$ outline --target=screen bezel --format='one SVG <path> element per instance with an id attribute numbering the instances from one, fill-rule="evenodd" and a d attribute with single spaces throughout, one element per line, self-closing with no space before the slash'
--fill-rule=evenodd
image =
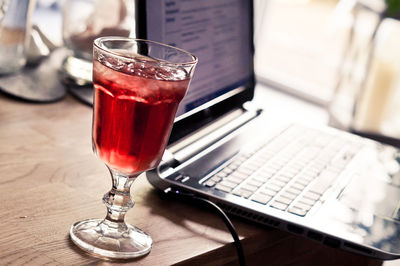
<path id="1" fill-rule="evenodd" d="M 253 41 L 254 31 L 254 23 L 253 0 L 245 0 L 249 2 L 249 35 L 250 61 L 249 68 L 250 75 L 248 83 L 244 86 L 239 87 L 220 96 L 215 99 L 200 106 L 175 118 L 174 126 L 170 138 L 170 142 L 174 142 L 183 136 L 191 132 L 196 130 L 205 124 L 209 123 L 226 113 L 234 109 L 240 108 L 244 103 L 253 99 L 255 86 L 254 61 L 254 45 Z M 147 11 L 146 6 L 147 0 L 136 0 L 135 6 L 136 8 L 136 37 L 142 39 L 147 39 Z"/>

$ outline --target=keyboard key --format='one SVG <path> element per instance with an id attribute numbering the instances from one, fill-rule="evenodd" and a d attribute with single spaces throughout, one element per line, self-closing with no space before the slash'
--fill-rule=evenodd
<path id="1" fill-rule="evenodd" d="M 288 211 L 294 213 L 298 215 L 304 216 L 313 206 L 314 204 L 311 205 L 305 204 L 301 202 L 297 202 L 292 206 L 290 207 Z"/>
<path id="2" fill-rule="evenodd" d="M 211 177 L 210 181 L 211 180 L 217 183 L 218 182 L 220 182 L 223 178 L 217 174 L 218 175 L 214 175 L 213 177 Z"/>
<path id="3" fill-rule="evenodd" d="M 224 192 L 229 193 L 232 191 L 232 188 L 224 186 L 225 185 L 221 185 L 220 183 L 216 185 L 215 188 L 216 189 Z"/>
<path id="4" fill-rule="evenodd" d="M 238 178 L 232 175 L 224 179 L 224 181 L 232 182 L 233 183 L 238 184 L 242 183 L 244 179 Z"/>
<path id="5" fill-rule="evenodd" d="M 267 177 L 265 177 L 259 174 L 255 174 L 257 175 L 254 175 L 253 180 L 256 180 L 260 182 L 264 183 L 268 180 L 270 179 Z"/>
<path id="6" fill-rule="evenodd" d="M 273 179 L 275 180 L 271 180 L 270 183 L 272 185 L 273 185 L 277 186 L 281 188 L 285 186 L 287 183 L 279 180 Z"/>
<path id="7" fill-rule="evenodd" d="M 210 179 L 208 180 L 203 184 L 207 187 L 212 187 L 217 183 L 211 179 Z"/>
<path id="8" fill-rule="evenodd" d="M 271 196 L 272 197 L 276 195 L 277 193 L 278 192 L 273 190 L 266 188 L 263 189 L 258 192 L 260 193 Z"/>
<path id="9" fill-rule="evenodd" d="M 292 206 L 303 209 L 307 211 L 311 209 L 314 205 L 316 203 L 311 204 L 311 205 L 300 202 L 297 202 Z"/>
<path id="10" fill-rule="evenodd" d="M 277 192 L 281 190 L 283 188 L 280 186 L 278 186 L 274 184 L 270 184 L 270 183 L 265 186 L 270 190 L 276 191 Z"/>
<path id="11" fill-rule="evenodd" d="M 233 194 L 241 197 L 248 198 L 253 194 L 253 192 L 247 190 L 239 189 L 235 191 L 234 190 Z"/>
<path id="12" fill-rule="evenodd" d="M 326 181 L 318 180 L 317 182 L 313 184 L 310 188 L 310 191 L 315 193 L 321 195 L 331 186 L 330 184 L 325 182 Z"/>
<path id="13" fill-rule="evenodd" d="M 289 199 L 294 200 L 297 196 L 298 195 L 285 191 L 283 192 L 282 192 L 281 196 Z"/>
<path id="14" fill-rule="evenodd" d="M 296 161 L 291 164 L 291 166 L 293 169 L 300 170 L 304 168 L 307 164 L 308 163 L 302 163 L 296 160 Z"/>
<path id="15" fill-rule="evenodd" d="M 294 182 L 291 186 L 291 188 L 297 189 L 297 190 L 301 191 L 307 186 L 297 182 Z"/>
<path id="16" fill-rule="evenodd" d="M 279 168 L 281 168 L 287 164 L 289 160 L 290 159 L 286 159 L 278 158 L 276 159 L 272 162 L 271 163 Z"/>
<path id="17" fill-rule="evenodd" d="M 276 173 L 277 171 L 278 170 L 271 167 L 270 166 L 268 163 L 267 165 L 265 165 L 260 169 L 260 173 L 267 175 L 272 175 Z"/>
<path id="18" fill-rule="evenodd" d="M 276 172 L 275 170 L 271 171 L 267 170 L 266 172 L 264 169 L 262 169 L 256 174 L 263 177 L 264 178 L 268 179 L 272 177 L 273 177 Z"/>
<path id="19" fill-rule="evenodd" d="M 309 184 L 311 180 L 307 180 L 303 178 L 300 177 L 296 179 L 295 183 L 297 183 L 304 186 L 304 187 L 308 185 Z"/>
<path id="20" fill-rule="evenodd" d="M 286 209 L 288 206 L 288 204 L 286 204 L 276 201 L 274 201 L 270 206 L 277 209 L 282 210 L 286 210 Z"/>
<path id="21" fill-rule="evenodd" d="M 237 172 L 234 172 L 229 176 L 235 178 L 242 180 L 244 180 L 249 177 L 247 176 L 249 175 L 241 173 Z"/>
<path id="22" fill-rule="evenodd" d="M 321 172 L 317 170 L 316 169 L 311 167 L 312 166 L 308 166 L 302 171 L 302 175 L 304 175 L 308 176 L 312 178 L 314 178 Z"/>
<path id="23" fill-rule="evenodd" d="M 279 196 L 275 199 L 275 201 L 289 205 L 292 201 L 291 199 L 285 197 Z"/>
<path id="24" fill-rule="evenodd" d="M 231 165 L 229 165 L 223 169 L 220 173 L 220 176 L 223 177 L 224 177 L 230 174 L 235 170 L 229 166 Z"/>
<path id="25" fill-rule="evenodd" d="M 232 162 L 227 166 L 225 168 L 226 170 L 229 174 L 237 169 L 240 165 L 240 163 L 236 162 Z"/>
<path id="26" fill-rule="evenodd" d="M 246 166 L 247 167 L 250 169 L 253 169 L 251 170 L 255 171 L 261 167 L 264 163 L 262 162 L 260 163 L 259 161 L 258 163 L 254 161 L 251 161 L 247 163 Z"/>
<path id="27" fill-rule="evenodd" d="M 262 186 L 265 182 L 262 182 L 256 179 L 253 178 L 251 179 L 246 183 L 253 186 L 256 186 L 257 188 Z"/>
<path id="28" fill-rule="evenodd" d="M 246 162 L 240 167 L 242 167 L 246 169 L 251 170 L 253 172 L 259 168 L 259 165 L 252 163 L 252 161 L 250 160 Z"/>
<path id="29" fill-rule="evenodd" d="M 311 207 L 312 206 L 316 203 L 317 200 L 312 199 L 304 197 L 301 197 L 298 201 L 298 203 L 301 203 Z"/>
<path id="30" fill-rule="evenodd" d="M 229 175 L 228 174 L 225 170 L 224 172 L 225 169 L 223 169 L 223 170 L 218 172 L 218 173 L 214 175 L 215 177 L 224 178 Z"/>
<path id="31" fill-rule="evenodd" d="M 272 199 L 272 197 L 264 194 L 258 193 L 256 194 L 255 194 L 251 197 L 251 201 L 252 200 L 265 205 L 266 204 Z"/>
<path id="32" fill-rule="evenodd" d="M 257 165 L 259 167 L 263 166 L 266 162 L 267 160 L 261 158 L 260 154 L 259 153 L 255 155 L 251 160 L 251 164 Z"/>
<path id="33" fill-rule="evenodd" d="M 326 156 L 318 157 L 315 161 L 314 159 L 311 165 L 317 169 L 322 169 L 326 167 L 327 163 L 331 160 L 331 156 L 330 155 Z"/>
<path id="34" fill-rule="evenodd" d="M 285 173 L 293 177 L 297 174 L 299 173 L 299 169 L 292 168 L 291 166 L 284 169 L 284 171 Z"/>
<path id="35" fill-rule="evenodd" d="M 341 170 L 342 172 L 342 169 L 331 165 L 329 165 L 325 168 L 324 172 L 330 172 L 334 174 L 338 174 L 336 175 L 340 174 Z"/>
<path id="36" fill-rule="evenodd" d="M 267 161 L 271 159 L 274 155 L 275 154 L 270 151 L 264 149 L 263 151 L 258 154 L 258 156 L 264 160 L 265 161 Z"/>
<path id="37" fill-rule="evenodd" d="M 313 200 L 317 201 L 320 197 L 320 195 L 311 191 L 306 191 L 304 195 L 303 196 L 303 197 L 308 198 L 312 200 Z"/>
<path id="38" fill-rule="evenodd" d="M 275 177 L 275 179 L 283 182 L 287 183 L 293 178 L 289 176 L 284 174 L 277 174 L 279 175 Z"/>
<path id="39" fill-rule="evenodd" d="M 304 173 L 302 173 L 296 178 L 301 179 L 305 181 L 308 181 L 309 182 L 313 180 L 316 176 L 308 175 Z"/>
<path id="40" fill-rule="evenodd" d="M 224 185 L 222 186 L 228 187 L 232 189 L 236 187 L 238 184 L 231 182 L 225 179 L 225 180 L 222 181 L 218 184 Z"/>
<path id="41" fill-rule="evenodd" d="M 311 185 L 310 189 L 309 190 L 315 193 L 322 195 L 332 184 L 335 179 L 336 179 L 337 175 L 329 173 L 323 173 L 317 178 L 315 183 Z"/>
<path id="42" fill-rule="evenodd" d="M 321 171 L 326 165 L 326 163 L 322 163 L 318 160 L 323 160 L 323 158 L 316 158 L 318 159 L 314 160 L 311 162 L 310 163 L 309 167 L 315 169 L 317 171 Z"/>
<path id="43" fill-rule="evenodd" d="M 301 193 L 302 191 L 303 190 L 296 188 L 298 187 L 291 186 L 285 190 L 288 192 L 296 195 L 297 195 Z"/>
<path id="44" fill-rule="evenodd" d="M 245 154 L 240 154 L 242 155 L 238 155 L 232 162 L 232 165 L 234 166 L 241 165 L 245 160 L 246 162 L 247 156 Z"/>
<path id="45" fill-rule="evenodd" d="M 305 216 L 307 213 L 309 211 L 301 208 L 299 208 L 295 206 L 291 206 L 288 210 L 288 212 L 293 214 L 301 216 Z"/>
<path id="46" fill-rule="evenodd" d="M 254 173 L 254 170 L 248 168 L 243 166 L 241 166 L 237 169 L 236 173 L 237 172 L 244 175 L 249 176 Z"/>
<path id="47" fill-rule="evenodd" d="M 247 183 L 245 184 L 241 187 L 241 189 L 251 191 L 251 192 L 255 192 L 258 188 L 258 187 L 250 185 L 250 184 Z"/>

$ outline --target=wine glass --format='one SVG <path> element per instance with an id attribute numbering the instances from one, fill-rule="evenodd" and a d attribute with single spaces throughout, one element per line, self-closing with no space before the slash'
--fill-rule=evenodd
<path id="1" fill-rule="evenodd" d="M 106 164 L 111 174 L 112 180 L 112 189 L 104 195 L 103 201 L 107 208 L 107 214 L 105 219 L 89 219 L 75 223 L 70 230 L 71 240 L 81 248 L 95 255 L 112 258 L 132 258 L 147 254 L 152 248 L 152 238 L 136 227 L 125 223 L 124 218 L 127 211 L 134 206 L 130 193 L 130 187 L 137 176 L 145 171 L 156 167 L 160 161 L 168 141 L 177 109 L 188 88 L 197 60 L 195 56 L 183 50 L 167 45 L 152 41 L 119 37 L 102 37 L 94 40 L 93 58 L 94 107 L 93 114 L 92 140 L 94 153 Z"/>

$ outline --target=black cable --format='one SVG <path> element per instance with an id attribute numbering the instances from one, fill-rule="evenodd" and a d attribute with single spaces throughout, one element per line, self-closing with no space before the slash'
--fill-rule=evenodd
<path id="1" fill-rule="evenodd" d="M 168 194 L 172 194 L 175 196 L 182 197 L 193 200 L 200 201 L 200 202 L 205 203 L 213 209 L 223 220 L 226 226 L 230 232 L 234 240 L 234 244 L 236 249 L 239 263 L 240 266 L 246 266 L 243 248 L 235 228 L 229 218 L 221 208 L 213 202 L 203 198 L 195 196 L 194 194 L 182 192 L 177 190 L 169 189 L 163 192 L 165 192 Z"/>

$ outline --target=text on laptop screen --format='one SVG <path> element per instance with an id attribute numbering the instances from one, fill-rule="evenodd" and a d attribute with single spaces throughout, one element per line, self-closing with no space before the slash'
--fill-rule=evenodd
<path id="1" fill-rule="evenodd" d="M 184 49 L 196 55 L 199 59 L 189 90 L 179 107 L 177 114 L 178 117 L 190 111 L 200 108 L 209 101 L 247 84 L 252 74 L 251 67 L 251 41 L 249 19 L 249 1 L 242 0 L 152 0 L 146 3 L 147 38 Z"/>

